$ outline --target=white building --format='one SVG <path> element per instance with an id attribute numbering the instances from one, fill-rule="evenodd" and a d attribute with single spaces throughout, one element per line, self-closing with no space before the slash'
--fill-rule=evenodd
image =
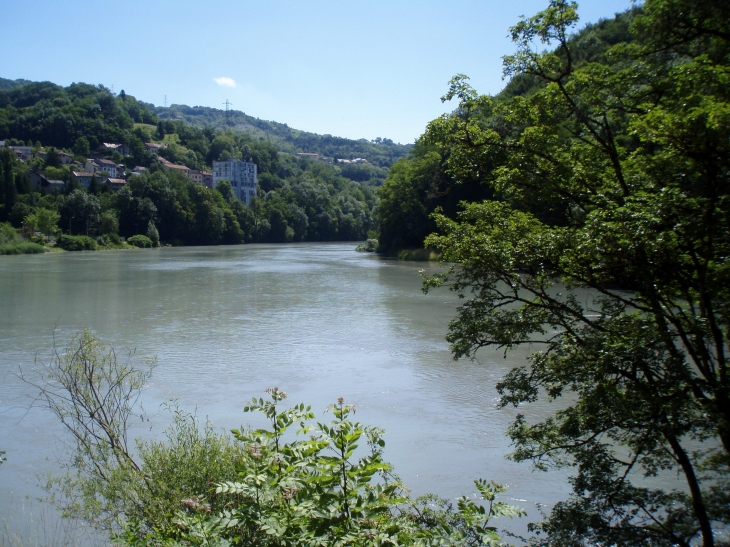
<path id="1" fill-rule="evenodd" d="M 247 205 L 250 204 L 252 198 L 257 196 L 257 165 L 251 162 L 232 160 L 213 162 L 213 176 L 212 185 L 214 189 L 221 180 L 229 180 L 237 198 Z"/>

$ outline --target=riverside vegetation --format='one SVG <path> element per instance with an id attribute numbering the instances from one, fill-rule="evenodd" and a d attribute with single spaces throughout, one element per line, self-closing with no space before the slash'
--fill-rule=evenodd
<path id="1" fill-rule="evenodd" d="M 254 399 L 242 410 L 264 414 L 268 428 L 232 430 L 232 436 L 216 433 L 210 424 L 200 425 L 196 417 L 171 404 L 172 422 L 163 441 L 137 441 L 134 451 L 127 433 L 142 409 L 139 405 L 142 390 L 152 374 L 153 362 L 137 367 L 86 331 L 70 339 L 67 347 L 55 352 L 38 377 L 23 377 L 40 391 L 38 401 L 60 419 L 73 441 L 67 476 L 51 478 L 46 487 L 65 517 L 80 519 L 109 534 L 118 544 L 135 545 L 502 545 L 491 518 L 522 515 L 522 510 L 495 499 L 505 488 L 480 480 L 475 483 L 481 499 L 460 499 L 456 505 L 432 495 L 413 500 L 383 458 L 383 431 L 351 421 L 356 409 L 340 399 L 325 410 L 334 416 L 330 423 L 316 422 L 310 408 L 301 404 L 281 410 L 286 393 L 276 388 L 267 390 L 270 400 Z"/>
<path id="2" fill-rule="evenodd" d="M 9 221 L 18 229 L 32 230 L 26 218 L 45 211 L 60 215 L 57 227 L 67 235 L 107 236 L 100 246 L 119 245 L 118 238 L 145 235 L 149 221 L 154 223 L 163 242 L 175 245 L 207 245 L 264 242 L 365 240 L 374 227 L 373 212 L 377 201 L 376 188 L 382 184 L 391 163 L 408 152 L 412 146 L 398 145 L 387 139 L 357 141 L 296 131 L 282 124 L 257 120 L 242 127 L 238 124 L 217 126 L 204 120 L 215 114 L 213 109 L 174 107 L 199 113 L 189 122 L 161 118 L 169 113 L 121 92 L 117 97 L 104 87 L 78 83 L 64 88 L 48 82 L 7 82 L 6 90 L 0 89 L 0 136 L 9 145 L 31 145 L 35 153 L 45 146 L 45 159 L 34 157 L 26 163 L 17 160 L 9 149 L 0 150 L 0 222 Z M 237 201 L 225 183 L 212 191 L 161 165 L 158 155 L 172 162 L 183 163 L 191 169 L 209 169 L 213 162 L 232 158 L 250 160 L 258 166 L 260 197 L 247 208 Z M 149 168 L 145 174 L 130 177 L 124 188 L 115 194 L 109 186 L 94 179 L 86 189 L 73 178 L 71 167 L 61 165 L 57 151 L 64 150 L 82 163 L 92 154 L 101 154 L 130 170 L 138 166 Z M 32 170 L 40 170 L 50 179 L 68 182 L 62 192 L 49 193 L 33 191 L 27 177 Z M 122 143 L 129 149 L 129 156 L 99 146 L 106 142 Z M 322 154 L 330 163 L 293 155 L 301 151 Z M 332 163 L 333 157 L 343 159 L 365 157 L 366 163 Z M 147 151 L 145 141 L 161 144 L 157 152 Z"/>

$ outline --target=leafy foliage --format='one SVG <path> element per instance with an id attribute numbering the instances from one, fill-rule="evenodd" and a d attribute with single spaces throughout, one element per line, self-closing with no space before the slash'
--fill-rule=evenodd
<path id="1" fill-rule="evenodd" d="M 22 378 L 39 390 L 38 401 L 58 417 L 72 438 L 68 475 L 49 479 L 47 486 L 53 501 L 66 517 L 84 520 L 96 528 L 108 531 L 118 544 L 133 545 L 447 545 L 504 545 L 489 520 L 502 516 L 520 516 L 524 512 L 495 498 L 506 489 L 494 483 L 475 481 L 481 499 L 459 499 L 457 507 L 432 495 L 412 501 L 383 458 L 383 431 L 349 420 L 356 410 L 341 399 L 326 409 L 334 415 L 332 423 L 315 422 L 311 408 L 301 404 L 282 410 L 278 407 L 288 394 L 276 388 L 267 390 L 271 400 L 253 399 L 243 411 L 261 413 L 270 424 L 268 428 L 232 430 L 232 437 L 215 432 L 209 423 L 201 428 L 195 416 L 181 410 L 175 402 L 167 406 L 173 416 L 164 441 L 138 441 L 133 453 L 126 431 L 137 419 L 148 420 L 138 400 L 151 374 L 151 366 L 137 369 L 129 360 L 121 361 L 114 348 L 105 348 L 89 330 L 71 339 L 64 351 L 56 351 L 40 376 Z"/>
<path id="2" fill-rule="evenodd" d="M 216 130 L 220 132 L 233 131 L 250 136 L 252 141 L 274 145 L 278 150 L 292 154 L 297 152 L 316 153 L 330 158 L 351 159 L 358 157 L 364 158 L 377 167 L 389 167 L 399 158 L 407 154 L 412 145 L 395 144 L 391 139 L 377 139 L 370 141 L 365 139 L 355 140 L 327 135 L 322 135 L 294 129 L 285 124 L 260 119 L 235 110 L 229 110 L 227 114 L 224 110 L 200 106 L 190 107 L 186 105 L 172 105 L 168 108 L 158 107 L 154 111 L 167 125 L 165 131 L 169 133 L 177 132 L 183 120 L 187 125 L 208 130 Z M 346 168 L 358 171 L 360 167 L 353 165 Z"/>
<path id="3" fill-rule="evenodd" d="M 87 236 L 73 236 L 64 234 L 59 237 L 56 242 L 57 246 L 67 251 L 92 251 L 97 249 L 97 244 L 95 240 Z"/>
<path id="4" fill-rule="evenodd" d="M 151 248 L 155 246 L 150 238 L 144 235 L 139 234 L 131 237 L 127 239 L 127 243 L 135 247 L 142 248 Z"/>
<path id="5" fill-rule="evenodd" d="M 515 444 L 514 459 L 532 461 L 536 468 L 573 467 L 572 498 L 556 505 L 548 520 L 534 528 L 546 534 L 539 545 L 717 545 L 730 522 L 730 415 L 727 353 L 730 328 L 727 257 L 730 244 L 728 157 L 730 97 L 726 82 L 730 60 L 728 18 L 713 17 L 717 3 L 647 0 L 642 13 L 633 12 L 633 43 L 618 43 L 594 59 L 582 58 L 568 32 L 578 19 L 574 2 L 552 0 L 547 9 L 510 29 L 518 50 L 505 58 L 505 74 L 542 83 L 527 94 L 500 99 L 478 95 L 461 76 L 455 78 L 445 99 L 459 99 L 456 113 L 431 122 L 423 141 L 450 151 L 445 170 L 458 181 L 484 176 L 502 200 L 467 204 L 455 220 L 438 211 L 433 217 L 441 234 L 427 237 L 426 244 L 442 250 L 444 261 L 460 264 L 426 281 L 425 290 L 447 283 L 465 300 L 447 334 L 455 357 L 472 356 L 482 347 L 537 346 L 528 366 L 516 367 L 498 384 L 502 406 L 519 406 L 543 397 L 563 400 L 559 411 L 538 422 L 520 414 L 508 432 Z M 685 488 L 662 487 L 660 479 L 679 475 Z M 537 44 L 558 46 L 552 51 L 538 52 Z"/>

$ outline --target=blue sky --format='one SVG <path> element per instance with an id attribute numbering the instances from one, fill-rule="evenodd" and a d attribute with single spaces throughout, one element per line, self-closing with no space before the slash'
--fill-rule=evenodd
<path id="1" fill-rule="evenodd" d="M 222 108 L 227 98 L 235 109 L 260 118 L 282 122 L 294 128 L 352 138 L 386 137 L 404 143 L 415 141 L 430 120 L 450 109 L 438 100 L 446 90 L 448 80 L 457 73 L 467 74 L 475 88 L 482 93 L 496 93 L 503 87 L 501 56 L 513 51 L 507 30 L 523 15 L 530 16 L 546 6 L 548 0 L 346 1 L 215 0 L 207 2 L 159 0 L 113 2 L 94 0 L 31 0 L 20 2 L 2 1 L 0 12 L 0 33 L 5 48 L 0 58 L 0 78 L 48 80 L 65 86 L 73 82 L 99 83 L 157 105 L 174 103 Z M 585 0 L 580 4 L 581 25 L 630 8 L 630 0 Z"/>

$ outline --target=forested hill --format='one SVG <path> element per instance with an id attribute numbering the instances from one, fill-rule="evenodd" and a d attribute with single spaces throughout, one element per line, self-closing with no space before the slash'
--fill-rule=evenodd
<path id="1" fill-rule="evenodd" d="M 383 167 L 388 167 L 398 159 L 407 155 L 414 145 L 397 144 L 387 138 L 379 138 L 374 141 L 348 139 L 327 134 L 323 135 L 295 129 L 284 123 L 259 119 L 236 110 L 224 110 L 199 106 L 193 107 L 173 104 L 169 107 L 157 107 L 153 110 L 161 120 L 180 120 L 194 126 L 227 131 L 231 130 L 250 134 L 254 139 L 271 142 L 281 151 L 291 153 L 306 152 L 344 159 L 365 158 L 371 163 Z"/>
<path id="2" fill-rule="evenodd" d="M 412 145 L 395 144 L 389 139 L 357 140 L 312 133 L 291 128 L 286 124 L 258 119 L 238 111 L 230 111 L 227 119 L 225 111 L 206 107 L 178 105 L 159 107 L 139 100 L 123 91 L 115 95 L 108 88 L 82 83 L 76 83 L 63 87 L 50 82 L 36 82 L 0 78 L 0 139 L 28 140 L 63 149 L 71 149 L 79 138 L 86 137 L 93 148 L 102 142 L 119 142 L 131 148 L 135 142 L 135 124 L 156 125 L 161 121 L 167 123 L 167 133 L 171 133 L 169 122 L 177 121 L 208 131 L 209 141 L 217 134 L 230 133 L 247 134 L 255 141 L 271 143 L 280 151 L 294 154 L 299 152 L 312 153 L 328 158 L 348 159 L 363 158 L 376 167 L 387 168 L 412 149 Z"/>
<path id="3" fill-rule="evenodd" d="M 452 115 L 431 122 L 430 128 L 417 142 L 410 156 L 395 163 L 379 193 L 381 199 L 377 210 L 380 251 L 392 252 L 406 248 L 421 248 L 427 235 L 436 231 L 436 225 L 430 215 L 440 207 L 448 217 L 455 218 L 463 202 L 477 202 L 486 199 L 505 199 L 498 191 L 500 186 L 495 180 L 498 164 L 503 159 L 497 153 L 480 160 L 481 169 L 463 171 L 457 162 L 462 158 L 454 156 L 454 141 L 449 136 L 448 124 L 461 119 L 471 120 L 479 127 L 492 129 L 502 138 L 510 131 L 520 132 L 517 128 L 509 125 L 510 109 L 521 109 L 549 86 L 547 78 L 524 71 L 516 71 L 501 92 L 491 97 L 481 97 L 469 87 L 465 76 L 456 76 L 452 82 L 450 92 L 454 100 L 472 98 L 466 111 L 461 104 Z M 630 29 L 631 23 L 642 9 L 634 8 L 613 17 L 585 26 L 568 38 L 566 48 L 555 52 L 556 57 L 563 60 L 569 50 L 572 71 L 579 71 L 590 65 L 608 71 L 616 70 L 623 57 L 611 48 L 621 44 L 635 44 L 638 38 Z M 564 221 L 564 212 L 554 204 L 544 205 L 537 194 L 529 203 L 523 203 L 523 207 L 543 218 L 556 222 Z M 534 99 L 535 114 L 545 110 L 545 105 Z"/>

